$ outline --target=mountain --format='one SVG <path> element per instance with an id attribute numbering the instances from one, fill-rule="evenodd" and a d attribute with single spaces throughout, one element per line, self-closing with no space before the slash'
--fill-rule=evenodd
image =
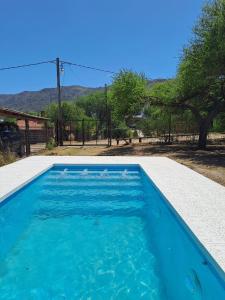
<path id="1" fill-rule="evenodd" d="M 44 110 L 46 106 L 53 102 L 57 102 L 57 88 L 46 88 L 39 91 L 26 91 L 16 94 L 0 94 L 0 107 L 5 107 L 7 108 L 25 112 L 31 112 L 33 111 L 38 112 Z M 81 96 L 87 95 L 94 92 L 103 90 L 103 87 L 94 88 L 79 86 L 64 86 L 61 88 L 62 100 L 73 101 L 77 98 Z M 157 79 L 153 80 L 149 80 L 149 86 L 159 82 L 165 81 L 165 79 Z"/>
<path id="2" fill-rule="evenodd" d="M 0 106 L 25 112 L 38 111 L 44 110 L 46 106 L 53 102 L 57 101 L 57 88 L 46 88 L 39 91 L 26 91 L 16 94 L 0 94 Z M 78 86 L 66 86 L 61 88 L 61 95 L 62 100 L 72 101 L 76 99 L 77 97 L 89 94 L 96 91 L 101 90 L 101 88 L 93 88 Z"/>

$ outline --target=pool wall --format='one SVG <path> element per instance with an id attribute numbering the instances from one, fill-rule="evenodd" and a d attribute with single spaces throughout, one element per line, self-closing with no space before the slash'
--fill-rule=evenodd
<path id="1" fill-rule="evenodd" d="M 168 201 L 160 192 L 142 169 L 142 176 L 148 208 L 146 213 L 151 234 L 153 234 L 151 238 L 154 244 L 160 266 L 161 274 L 163 277 L 169 299 L 176 299 L 189 300 L 193 299 L 198 300 L 225 299 L 225 278 L 223 272 L 199 242 L 183 221 L 177 214 L 168 202 Z"/>
<path id="2" fill-rule="evenodd" d="M 32 201 L 35 192 L 31 191 L 32 187 L 37 180 L 41 180 L 49 169 L 48 170 L 46 170 L 29 181 L 17 189 L 0 203 L 0 255 L 0 259 L 4 258 L 4 256 L 8 253 L 15 243 L 15 242 L 24 230 L 28 224 L 34 210 L 35 205 L 35 201 Z"/>

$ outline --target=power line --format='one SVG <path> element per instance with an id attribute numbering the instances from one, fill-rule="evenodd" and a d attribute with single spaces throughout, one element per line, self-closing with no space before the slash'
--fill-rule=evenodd
<path id="1" fill-rule="evenodd" d="M 14 69 L 27 67 L 39 65 L 50 63 L 55 63 L 55 60 L 50 60 L 52 61 L 45 61 L 34 63 L 21 65 L 6 67 L 0 68 L 0 71 Z"/>
<path id="2" fill-rule="evenodd" d="M 116 72 L 108 70 L 100 69 L 101 68 L 92 67 L 84 65 L 73 63 L 65 61 L 61 61 L 61 63 L 70 65 L 79 67 L 93 70 L 107 73 L 116 74 Z"/>
<path id="3" fill-rule="evenodd" d="M 56 60 L 52 60 L 48 61 L 45 61 L 34 63 L 20 65 L 14 66 L 12 66 L 0 68 L 0 71 L 8 70 L 13 69 L 29 67 L 34 66 L 45 64 L 52 63 L 56 64 Z M 60 63 L 65 64 L 67 64 L 71 66 L 74 66 L 82 68 L 90 69 L 96 71 L 105 72 L 103 73 L 117 74 L 116 72 L 109 70 L 107 70 L 99 68 L 83 65 L 79 64 L 60 60 Z"/>

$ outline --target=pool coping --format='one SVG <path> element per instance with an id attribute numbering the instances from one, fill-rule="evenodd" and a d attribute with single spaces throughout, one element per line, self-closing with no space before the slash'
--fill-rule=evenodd
<path id="1" fill-rule="evenodd" d="M 136 164 L 140 165 L 153 182 L 190 229 L 225 273 L 225 187 L 174 161 L 165 157 L 111 156 L 33 156 L 18 161 L 0 168 L 0 203 L 9 196 L 22 187 L 49 169 L 55 164 Z"/>

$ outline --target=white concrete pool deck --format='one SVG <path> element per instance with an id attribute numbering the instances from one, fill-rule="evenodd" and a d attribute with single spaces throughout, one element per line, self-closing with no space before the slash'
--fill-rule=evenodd
<path id="1" fill-rule="evenodd" d="M 221 268 L 225 273 L 225 187 L 224 187 L 186 167 L 172 160 L 162 157 L 143 157 L 95 156 L 35 156 L 26 158 L 0 168 L 0 202 L 15 191 L 49 168 L 54 164 L 139 164 L 151 178 L 177 212 L 196 236 L 204 247 L 205 247 Z"/>

